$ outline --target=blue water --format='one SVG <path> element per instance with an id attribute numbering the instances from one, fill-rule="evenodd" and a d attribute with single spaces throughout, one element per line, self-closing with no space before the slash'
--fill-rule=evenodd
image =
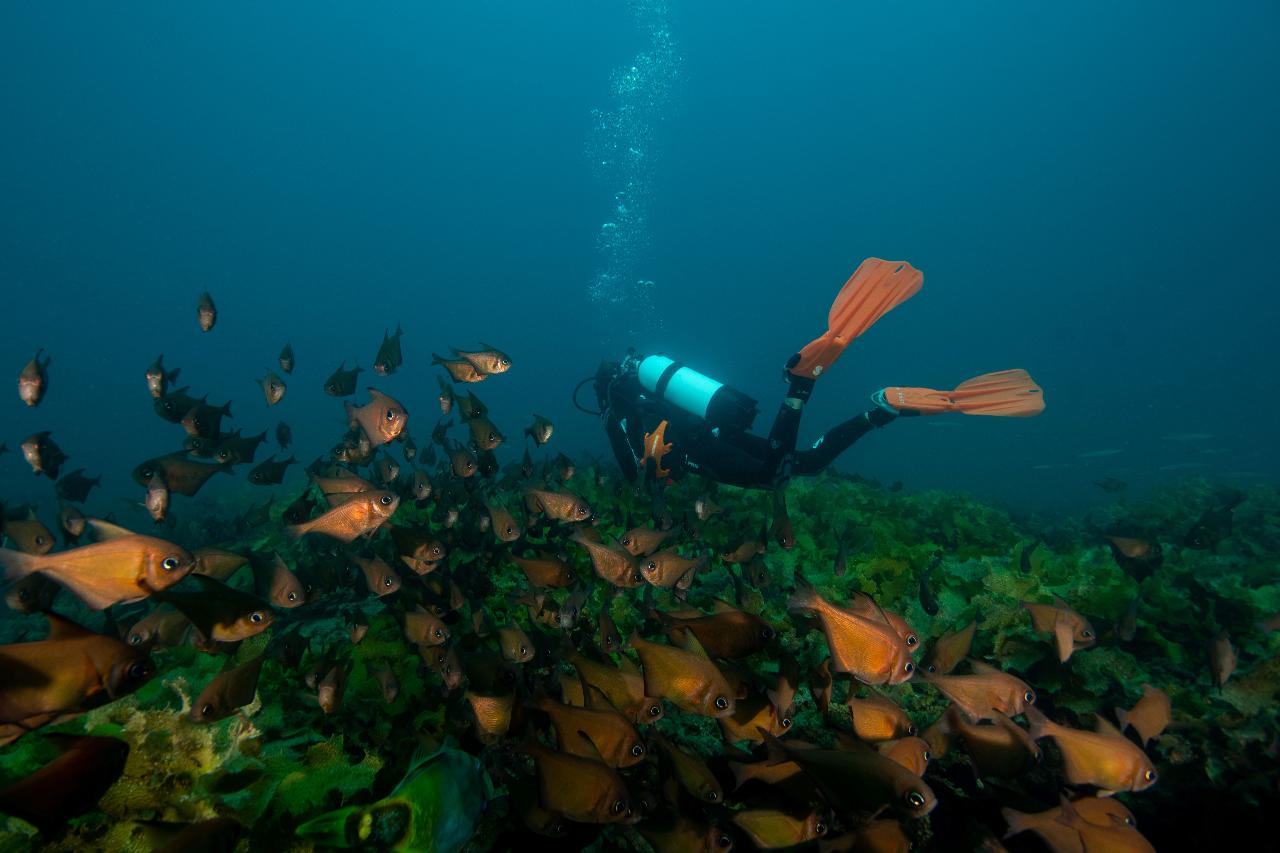
<path id="1" fill-rule="evenodd" d="M 342 409 L 320 386 L 342 359 L 369 368 L 385 327 L 404 326 L 405 367 L 394 377 L 360 379 L 404 400 L 421 446 L 438 416 L 431 352 L 488 341 L 510 352 L 517 367 L 475 388 L 513 438 L 536 411 L 557 423 L 551 451 L 608 456 L 600 424 L 570 407 L 569 389 L 627 346 L 674 355 L 761 400 L 764 431 L 782 393 L 781 363 L 823 328 L 830 298 L 864 256 L 909 260 L 926 273 L 923 293 L 882 320 L 818 385 L 801 440 L 858 411 L 881 385 L 950 386 L 978 372 L 1025 366 L 1045 389 L 1049 409 L 1037 420 L 934 418 L 895 423 L 842 456 L 838 468 L 920 488 L 962 489 L 1011 506 L 1054 509 L 1086 506 L 1106 498 L 1091 481 L 1116 476 L 1136 495 L 1192 475 L 1245 484 L 1277 479 L 1277 303 L 1270 266 L 1279 214 L 1276 4 L 1024 3 L 807 4 L 618 2 L 310 4 L 7 4 L 0 14 L 0 293 L 0 360 L 14 375 L 40 346 L 53 356 L 50 394 L 40 407 L 0 406 L 0 436 L 14 452 L 0 458 L 4 500 L 51 502 L 50 485 L 32 478 L 15 447 L 28 434 L 48 428 L 77 466 L 105 477 L 89 508 L 104 513 L 142 496 L 127 475 L 139 460 L 178 448 L 182 431 L 154 416 L 141 374 L 157 354 L 214 403 L 233 400 L 234 422 L 250 434 L 288 420 L 304 462 L 329 449 L 344 428 Z M 285 401 L 269 410 L 255 384 L 288 340 L 298 356 Z M 201 335 L 193 307 L 207 288 L 221 311 L 216 329 Z M 242 478 L 218 478 L 207 494 L 233 496 L 248 489 Z"/>

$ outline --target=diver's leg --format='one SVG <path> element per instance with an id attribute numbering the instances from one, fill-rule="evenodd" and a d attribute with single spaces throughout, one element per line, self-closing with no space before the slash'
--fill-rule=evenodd
<path id="1" fill-rule="evenodd" d="M 791 474 L 802 475 L 812 475 L 824 470 L 831 462 L 858 440 L 872 430 L 886 425 L 896 419 L 897 415 L 882 408 L 875 408 L 840 424 L 820 436 L 811 448 L 794 454 L 791 469 Z"/>
<path id="2" fill-rule="evenodd" d="M 809 399 L 815 384 L 813 379 L 789 374 L 789 388 L 772 425 L 768 438 L 767 452 L 774 465 L 780 463 L 783 457 L 792 453 L 795 448 L 803 408 Z"/>

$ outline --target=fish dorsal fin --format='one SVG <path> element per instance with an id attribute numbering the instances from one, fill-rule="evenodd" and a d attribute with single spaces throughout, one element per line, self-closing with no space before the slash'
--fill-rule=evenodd
<path id="1" fill-rule="evenodd" d="M 683 646 L 684 650 L 706 660 L 710 661 L 710 657 L 696 636 L 692 631 L 685 631 L 685 641 Z"/>
<path id="2" fill-rule="evenodd" d="M 1119 738 L 1123 737 L 1120 731 L 1101 714 L 1095 714 L 1095 732 L 1101 735 L 1112 736 Z"/>
<path id="3" fill-rule="evenodd" d="M 616 711 L 615 706 L 609 701 L 607 697 L 599 687 L 589 684 L 584 680 L 581 681 L 583 687 L 584 707 L 591 710 L 608 711 Z"/>
<path id="4" fill-rule="evenodd" d="M 606 763 L 596 744 L 584 730 L 578 729 L 576 734 L 584 746 L 584 751 L 590 759 L 598 762 L 602 764 Z"/>
<path id="5" fill-rule="evenodd" d="M 1053 595 L 1053 602 L 1055 607 L 1061 610 L 1070 611 L 1071 607 L 1064 599 L 1057 595 Z"/>
<path id="6" fill-rule="evenodd" d="M 712 598 L 712 614 L 731 613 L 739 612 L 739 609 L 732 604 L 720 598 Z"/>
<path id="7" fill-rule="evenodd" d="M 996 674 L 1004 675 L 1004 671 L 981 660 L 971 658 L 969 662 L 972 669 L 975 674 L 981 674 L 985 675 Z"/>
<path id="8" fill-rule="evenodd" d="M 96 633 L 67 618 L 51 612 L 45 612 L 49 625 L 49 633 L 46 640 L 62 641 L 78 639 L 90 636 L 98 636 Z"/>
<path id="9" fill-rule="evenodd" d="M 1061 662 L 1065 663 L 1071 655 L 1074 649 L 1074 628 L 1067 616 L 1067 611 L 1058 608 L 1055 612 L 1053 627 L 1056 648 Z"/>
<path id="10" fill-rule="evenodd" d="M 892 626 L 887 615 L 881 606 L 868 594 L 858 591 L 851 596 L 851 604 L 864 601 L 869 604 L 875 615 L 874 617 L 884 624 Z"/>
<path id="11" fill-rule="evenodd" d="M 630 675 L 639 675 L 640 672 L 636 665 L 625 655 L 619 655 L 619 669 L 623 672 Z M 634 634 L 632 638 L 629 642 L 634 648 L 636 636 Z"/>
<path id="12" fill-rule="evenodd" d="M 93 531 L 96 541 L 104 541 L 122 538 L 136 535 L 135 532 L 114 523 L 94 518 L 87 518 L 86 522 Z"/>

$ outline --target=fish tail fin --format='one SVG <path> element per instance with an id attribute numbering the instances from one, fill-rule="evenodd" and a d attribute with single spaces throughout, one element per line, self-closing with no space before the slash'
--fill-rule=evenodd
<path id="1" fill-rule="evenodd" d="M 446 359 L 445 359 L 437 353 L 433 352 L 431 364 L 433 365 L 442 365 L 446 363 Z"/>
<path id="2" fill-rule="evenodd" d="M 290 540 L 295 541 L 301 538 L 306 532 L 307 523 L 293 525 L 287 525 L 284 529 L 285 534 Z"/>
<path id="3" fill-rule="evenodd" d="M 1129 725 L 1129 712 L 1122 707 L 1116 706 L 1114 710 L 1120 732 L 1124 732 Z"/>
<path id="4" fill-rule="evenodd" d="M 818 595 L 816 590 L 810 582 L 801 574 L 796 574 L 795 578 L 796 584 L 796 590 L 788 600 L 788 610 L 809 610 L 813 609 L 818 600 Z"/>
<path id="5" fill-rule="evenodd" d="M 731 761 L 727 763 L 733 775 L 734 781 L 733 791 L 737 790 L 749 780 L 751 771 L 747 769 L 748 765 L 742 762 Z"/>
<path id="6" fill-rule="evenodd" d="M 762 735 L 767 752 L 766 762 L 771 766 L 783 763 L 790 760 L 786 747 L 782 744 L 780 740 L 763 727 L 757 727 L 757 731 Z"/>
<path id="7" fill-rule="evenodd" d="M 1008 829 L 1003 838 L 1008 838 L 1024 831 L 1028 828 L 1025 823 L 1028 814 L 1006 807 L 1001 809 L 1001 815 L 1008 825 Z"/>
<path id="8" fill-rule="evenodd" d="M 1030 725 L 1028 735 L 1033 740 L 1038 740 L 1051 734 L 1054 725 L 1041 711 L 1029 704 L 1024 707 L 1023 711 Z"/>
<path id="9" fill-rule="evenodd" d="M 17 581 L 39 570 L 40 562 L 39 557 L 14 550 L 0 548 L 0 567 L 3 571 L 3 580 L 8 581 Z"/>

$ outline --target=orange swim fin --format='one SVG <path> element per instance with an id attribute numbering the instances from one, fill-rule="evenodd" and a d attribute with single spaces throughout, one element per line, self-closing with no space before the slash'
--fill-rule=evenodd
<path id="1" fill-rule="evenodd" d="M 827 332 L 804 347 L 786 366 L 793 375 L 815 379 L 834 363 L 853 340 L 865 332 L 886 313 L 921 290 L 924 275 L 908 263 L 867 258 L 858 268 L 841 289 L 830 309 Z"/>
<path id="2" fill-rule="evenodd" d="M 872 396 L 876 404 L 894 413 L 928 415 L 953 412 L 975 415 L 1015 417 L 1030 417 L 1040 414 L 1044 409 L 1043 391 L 1025 370 L 1015 369 L 985 374 L 965 381 L 952 391 L 941 391 L 924 388 L 895 387 L 885 388 Z"/>

